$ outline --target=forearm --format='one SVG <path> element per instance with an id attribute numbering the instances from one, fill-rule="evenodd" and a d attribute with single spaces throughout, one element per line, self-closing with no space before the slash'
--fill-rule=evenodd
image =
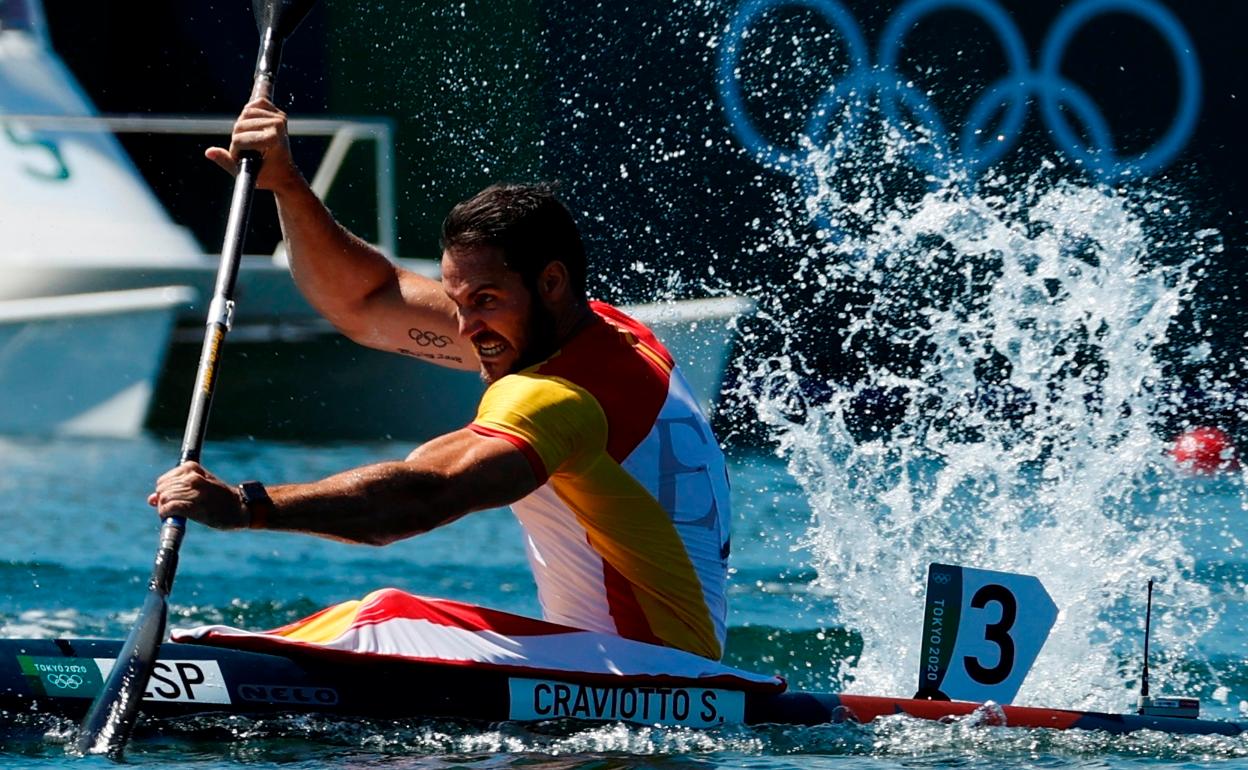
<path id="1" fill-rule="evenodd" d="M 428 531 L 474 511 L 512 503 L 535 490 L 539 484 L 527 457 L 510 443 L 498 438 L 483 437 L 466 428 L 435 438 L 413 451 L 406 460 L 369 465 L 306 484 L 276 485 L 268 488 L 269 506 L 258 492 L 240 490 L 193 461 L 184 462 L 160 476 L 148 501 L 161 517 L 182 516 L 217 529 L 234 530 L 247 527 L 308 533 L 346 542 L 381 545 Z"/>
<path id="2" fill-rule="evenodd" d="M 460 517 L 469 511 L 445 502 L 446 480 L 439 474 L 400 462 L 386 462 L 354 469 L 313 483 L 282 485 L 269 488 L 274 507 L 264 525 L 266 529 L 302 532 L 351 543 L 382 545 L 428 531 Z"/>

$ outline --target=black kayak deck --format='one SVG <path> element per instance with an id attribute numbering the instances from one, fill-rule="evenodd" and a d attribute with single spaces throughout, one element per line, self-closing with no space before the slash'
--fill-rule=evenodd
<path id="1" fill-rule="evenodd" d="M 973 716 L 984 724 L 1063 729 L 1078 728 L 1118 733 L 1149 729 L 1171 733 L 1238 735 L 1248 730 L 1246 723 L 1200 719 L 1159 717 L 825 693 L 793 692 L 763 694 L 690 683 L 628 681 L 624 684 L 522 677 L 496 671 L 443 663 L 378 661 L 361 657 L 358 663 L 312 656 L 280 656 L 191 644 L 164 643 L 144 700 L 143 713 L 156 718 L 207 713 L 260 715 L 297 713 L 396 718 L 457 718 L 495 722 L 570 718 L 703 727 L 737 723 L 810 725 L 867 721 L 898 714 L 943 721 Z M 116 640 L 49 639 L 33 640 L 0 640 L 0 710 L 10 715 L 34 712 L 81 718 L 98 692 L 122 644 Z"/>

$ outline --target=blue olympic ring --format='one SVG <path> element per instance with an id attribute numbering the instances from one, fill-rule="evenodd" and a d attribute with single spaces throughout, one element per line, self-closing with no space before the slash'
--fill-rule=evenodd
<path id="1" fill-rule="evenodd" d="M 803 167 L 804 151 L 774 147 L 754 126 L 748 115 L 737 74 L 740 55 L 740 41 L 746 34 L 751 23 L 771 8 L 786 5 L 803 5 L 817 11 L 840 32 L 846 41 L 851 61 L 851 71 L 863 72 L 870 69 L 866 40 L 852 15 L 837 0 L 803 0 L 799 3 L 788 0 L 748 0 L 740 8 L 730 27 L 726 45 L 722 47 L 718 80 L 725 110 L 740 141 L 764 164 L 783 169 L 797 170 Z"/>
<path id="2" fill-rule="evenodd" d="M 807 8 L 820 14 L 844 38 L 850 64 L 844 79 L 830 87 L 815 105 L 805 131 L 814 148 L 824 147 L 828 118 L 840 110 L 850 110 L 841 134 L 851 140 L 866 118 L 851 102 L 875 95 L 886 118 L 896 127 L 902 126 L 898 105 L 910 111 L 928 131 L 929 146 L 916 148 L 913 154 L 922 167 L 942 179 L 960 166 L 972 179 L 995 162 L 1017 142 L 1032 98 L 1039 102 L 1040 115 L 1061 149 L 1100 178 L 1150 175 L 1166 167 L 1184 147 L 1195 128 L 1200 109 L 1201 76 L 1191 40 L 1175 15 L 1154 0 L 1084 0 L 1066 9 L 1055 22 L 1042 48 L 1039 68 L 1033 71 L 1020 30 L 994 0 L 910 0 L 893 13 L 881 34 L 879 66 L 872 66 L 865 36 L 853 16 L 836 0 L 745 0 L 732 21 L 720 53 L 718 82 L 724 111 L 737 138 L 759 163 L 805 177 L 812 176 L 806 150 L 774 146 L 755 126 L 746 107 L 739 76 L 742 43 L 752 24 L 770 10 L 781 7 Z M 1116 155 L 1110 126 L 1089 94 L 1061 74 L 1060 63 L 1073 36 L 1089 19 L 1111 12 L 1135 15 L 1158 31 L 1169 46 L 1178 68 L 1180 94 L 1177 113 L 1163 135 L 1150 147 L 1130 158 Z M 897 69 L 905 36 L 924 16 L 943 9 L 963 10 L 979 17 L 996 33 L 1011 71 L 989 87 L 970 107 L 954 154 L 936 108 Z M 1085 129 L 1091 144 L 1086 146 L 1061 109 L 1064 105 Z M 1003 116 L 991 131 L 986 130 L 989 119 L 1004 105 Z M 985 134 L 996 139 L 980 141 Z"/>
<path id="3" fill-rule="evenodd" d="M 979 16 L 995 31 L 1001 43 L 1012 73 L 1026 72 L 1029 68 L 1028 54 L 1021 33 L 1007 14 L 990 0 L 914 0 L 899 8 L 888 21 L 882 34 L 880 46 L 880 68 L 895 73 L 905 36 L 925 15 L 944 9 L 960 9 Z M 1011 104 L 998 131 L 1005 134 L 1017 134 L 1024 122 L 1028 105 L 1024 98 Z M 897 113 L 894 99 L 880 98 L 882 110 L 892 125 L 898 127 L 904 125 Z M 942 164 L 938 158 L 924 164 L 927 170 L 939 176 L 948 173 L 948 161 Z M 958 151 L 965 164 L 968 160 L 966 149 L 969 145 L 965 130 Z"/>
<path id="4" fill-rule="evenodd" d="M 920 123 L 932 129 L 930 139 L 933 146 L 931 156 L 938 161 L 948 157 L 949 148 L 945 144 L 943 123 L 937 110 L 925 94 L 912 84 L 898 81 L 893 73 L 877 69 L 872 69 L 861 72 L 856 72 L 845 78 L 837 88 L 829 91 L 817 102 L 806 129 L 806 135 L 814 147 L 821 147 L 826 139 L 827 118 L 842 110 L 849 100 L 859 102 L 874 93 L 889 93 L 900 100 L 910 112 L 920 118 Z M 866 116 L 856 111 L 849 115 L 849 125 L 842 128 L 845 139 L 853 138 Z M 896 104 L 890 99 L 888 109 L 896 115 Z"/>
<path id="5" fill-rule="evenodd" d="M 1151 174 L 1165 167 L 1181 150 L 1194 130 L 1200 110 L 1201 78 L 1193 44 L 1180 22 L 1165 8 L 1149 0 L 1087 0 L 1065 11 L 1055 23 L 1042 53 L 1041 72 L 1049 83 L 1064 82 L 1060 72 L 1059 63 L 1073 34 L 1090 18 L 1115 10 L 1135 14 L 1152 25 L 1167 41 L 1179 69 L 1180 89 L 1179 109 L 1167 132 L 1150 148 L 1124 164 L 1111 157 L 1109 165 L 1141 175 Z M 1041 109 L 1045 121 L 1068 151 L 1075 155 L 1087 159 L 1087 153 L 1058 111 L 1058 103 L 1053 87 L 1041 91 Z"/>

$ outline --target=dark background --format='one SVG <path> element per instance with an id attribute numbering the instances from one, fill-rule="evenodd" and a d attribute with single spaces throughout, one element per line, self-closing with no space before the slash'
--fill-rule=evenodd
<path id="1" fill-rule="evenodd" d="M 500 0 L 437 3 L 426 0 L 323 0 L 287 46 L 277 100 L 294 115 L 324 114 L 386 116 L 396 121 L 400 256 L 437 256 L 437 225 L 450 205 L 488 183 L 504 179 L 556 178 L 584 228 L 597 271 L 590 289 L 610 300 L 641 300 L 665 290 L 684 296 L 706 293 L 702 282 L 741 287 L 786 282 L 804 245 L 758 257 L 758 227 L 777 219 L 772 192 L 793 186 L 787 175 L 760 167 L 733 137 L 718 101 L 715 38 L 721 39 L 738 3 L 600 2 Z M 137 5 L 117 0 L 47 0 L 46 13 L 54 45 L 102 112 L 234 114 L 248 92 L 257 43 L 249 3 L 202 0 Z M 1204 82 L 1199 125 L 1182 155 L 1149 185 L 1167 190 L 1180 205 L 1183 228 L 1220 230 L 1226 248 L 1209 260 L 1196 298 L 1178 325 L 1177 340 L 1185 345 L 1203 333 L 1215 349 L 1209 367 L 1230 377 L 1248 342 L 1243 286 L 1248 230 L 1245 226 L 1245 55 L 1238 34 L 1248 26 L 1248 3 L 1229 0 L 1165 3 L 1191 36 Z M 1118 152 L 1139 152 L 1160 136 L 1174 114 L 1178 90 L 1175 64 L 1163 38 L 1143 22 L 1119 13 L 1090 20 L 1073 39 L 1061 71 L 1087 91 L 1112 127 Z M 799 130 L 819 89 L 844 69 L 844 55 L 828 25 L 808 10 L 778 10 L 744 51 L 743 77 L 747 88 L 773 85 L 774 98 L 750 101 L 750 111 L 771 136 L 783 138 Z M 952 129 L 984 86 L 1005 74 L 1004 58 L 985 24 L 959 11 L 928 16 L 907 36 L 905 71 L 929 89 Z M 182 140 L 137 137 L 124 141 L 176 220 L 190 226 L 210 252 L 218 247 L 228 201 L 228 180 Z M 1023 32 L 1034 67 L 1053 20 L 1068 4 L 1038 0 L 1001 2 Z M 367 209 L 372 203 L 367 156 L 359 156 L 360 171 L 330 197 L 335 213 L 369 237 Z M 1063 163 L 1033 105 L 1020 146 L 1001 165 L 1006 172 L 1029 173 L 1043 156 Z M 846 3 L 874 47 L 893 5 L 862 1 Z M 833 353 L 840 346 L 830 317 L 820 330 L 826 355 L 814 357 L 835 379 L 852 379 L 858 371 Z M 268 252 L 279 237 L 270 201 L 257 206 L 250 249 Z M 1201 373 L 1176 366 L 1175 381 L 1194 388 Z M 317 149 L 309 139 L 295 153 L 311 158 Z"/>

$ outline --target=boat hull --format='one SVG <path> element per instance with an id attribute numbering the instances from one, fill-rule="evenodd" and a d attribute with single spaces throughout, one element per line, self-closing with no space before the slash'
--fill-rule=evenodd
<path id="1" fill-rule="evenodd" d="M 195 297 L 187 287 L 169 286 L 156 288 L 71 295 L 25 300 L 0 300 L 0 433 L 133 436 L 142 431 L 178 311 Z"/>
<path id="2" fill-rule="evenodd" d="M 1121 733 L 1147 729 L 1177 734 L 1242 734 L 1248 724 L 1210 720 L 1144 716 L 842 694 L 798 692 L 767 694 L 698 687 L 696 682 L 659 681 L 611 687 L 598 680 L 586 682 L 521 679 L 505 672 L 441 663 L 361 659 L 357 664 L 318 655 L 280 656 L 197 645 L 165 643 L 146 695 L 142 712 L 156 718 L 208 713 L 257 715 L 291 713 L 397 718 L 455 718 L 493 722 L 568 718 L 706 727 L 731 723 L 811 725 L 870 721 L 900 714 L 935 722 L 968 719 L 978 724 L 1029 728 L 1084 729 Z M 49 713 L 75 718 L 85 714 L 122 642 L 115 640 L 0 640 L 0 710 L 8 714 Z"/>
<path id="3" fill-rule="evenodd" d="M 449 369 L 391 353 L 364 348 L 341 336 L 306 303 L 284 267 L 250 257 L 239 272 L 236 313 L 223 350 L 211 421 L 211 436 L 303 440 L 400 440 L 418 442 L 464 426 L 471 421 L 484 386 L 477 372 Z M 85 265 L 54 260 L 12 269 L 0 284 L 0 300 L 85 291 L 117 290 L 178 284 L 194 288 L 200 299 L 178 308 L 176 328 L 159 347 L 148 346 L 164 360 L 142 426 L 160 435 L 181 436 L 201 351 L 206 303 L 212 296 L 217 261 L 205 258 L 188 258 L 164 264 L 138 265 L 121 263 Z M 753 311 L 753 302 L 741 298 L 727 297 L 630 306 L 620 308 L 650 327 L 671 352 L 705 410 L 713 410 L 728 369 L 734 338 L 734 320 Z M 402 260 L 404 267 L 434 278 L 440 273 L 437 263 L 430 260 Z"/>

